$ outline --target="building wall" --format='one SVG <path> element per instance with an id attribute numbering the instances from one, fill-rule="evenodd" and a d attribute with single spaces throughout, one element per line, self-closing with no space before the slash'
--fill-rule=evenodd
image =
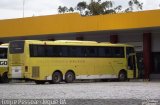
<path id="1" fill-rule="evenodd" d="M 153 69 L 152 67 L 153 71 L 150 73 L 155 74 L 160 74 L 160 31 L 159 30 L 155 30 L 157 31 L 152 32 L 152 55 Z M 160 75 L 151 75 L 152 78 L 160 78 Z"/>
<path id="2" fill-rule="evenodd" d="M 160 52 L 160 30 L 159 32 L 157 31 L 153 32 L 152 33 L 152 52 Z"/>
<path id="3" fill-rule="evenodd" d="M 125 43 L 130 44 L 135 46 L 135 50 L 138 52 L 142 52 L 143 50 L 143 34 L 140 32 L 127 32 L 125 33 L 119 33 L 118 38 L 119 38 L 119 42 L 121 43 Z"/>
<path id="4" fill-rule="evenodd" d="M 110 37 L 108 33 L 98 33 L 94 34 L 90 34 L 82 36 L 84 37 L 84 40 L 94 41 L 101 42 L 109 42 L 110 41 Z"/>

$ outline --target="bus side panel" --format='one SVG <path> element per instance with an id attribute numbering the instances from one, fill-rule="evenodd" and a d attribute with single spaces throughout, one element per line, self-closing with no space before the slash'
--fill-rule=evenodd
<path id="1" fill-rule="evenodd" d="M 110 74 L 111 77 L 111 79 L 114 74 L 114 70 L 111 64 L 111 59 L 109 58 L 96 58 L 98 59 L 94 59 L 96 60 L 95 67 L 95 75 L 108 75 L 109 76 Z"/>
<path id="2" fill-rule="evenodd" d="M 32 78 L 32 75 L 28 76 L 28 78 L 30 78 L 38 80 L 43 80 L 48 78 L 50 81 L 52 78 L 52 74 L 57 70 L 61 71 L 63 75 L 64 78 L 65 74 L 68 70 L 72 70 L 74 71 L 76 76 L 81 76 L 82 79 L 85 76 L 96 75 L 94 69 L 95 61 L 93 59 L 79 58 L 53 58 L 55 59 L 51 58 L 47 58 L 43 59 L 44 58 L 33 57 L 35 58 L 30 58 L 30 62 L 29 63 L 28 61 L 29 69 L 28 75 L 33 73 L 32 72 L 33 67 L 39 67 L 39 74 L 40 74 L 38 78 Z M 87 79 L 86 76 L 85 78 Z"/>
<path id="3" fill-rule="evenodd" d="M 111 62 L 112 64 L 112 66 L 114 70 L 114 72 L 116 75 L 118 77 L 120 70 L 127 70 L 126 67 L 126 65 L 125 58 L 112 58 Z"/>

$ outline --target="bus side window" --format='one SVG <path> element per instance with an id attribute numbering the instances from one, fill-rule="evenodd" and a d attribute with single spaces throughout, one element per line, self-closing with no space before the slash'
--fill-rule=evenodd
<path id="1" fill-rule="evenodd" d="M 68 47 L 66 46 L 62 46 L 61 49 L 61 56 L 66 57 L 68 57 L 69 56 L 68 51 Z"/>
<path id="2" fill-rule="evenodd" d="M 76 57 L 78 55 L 76 54 L 80 52 L 77 51 L 77 47 L 73 46 L 72 46 L 70 47 L 69 48 L 69 56 L 72 57 Z"/>
<path id="3" fill-rule="evenodd" d="M 60 57 L 62 55 L 61 51 L 61 47 L 59 46 L 53 46 L 53 50 L 52 48 L 53 52 L 52 50 L 53 54 L 53 57 Z"/>
<path id="4" fill-rule="evenodd" d="M 37 45 L 29 45 L 30 53 L 30 57 L 37 57 L 38 56 Z"/>
<path id="5" fill-rule="evenodd" d="M 98 51 L 99 57 L 111 57 L 111 48 L 109 47 L 100 47 Z"/>
<path id="6" fill-rule="evenodd" d="M 86 47 L 86 56 L 89 57 L 97 57 L 97 48 L 95 47 Z"/>
<path id="7" fill-rule="evenodd" d="M 72 57 L 83 57 L 84 55 L 83 47 L 77 46 L 70 46 L 69 49 L 69 56 Z"/>
<path id="8" fill-rule="evenodd" d="M 49 57 L 53 57 L 53 53 L 54 55 L 53 51 L 53 47 L 51 46 L 46 46 L 46 56 Z"/>
<path id="9" fill-rule="evenodd" d="M 113 57 L 125 58 L 124 57 L 124 48 L 122 47 L 112 47 L 112 51 Z"/>
<path id="10" fill-rule="evenodd" d="M 30 56 L 33 57 L 45 57 L 46 56 L 45 51 L 45 46 L 43 45 L 31 45 L 29 46 L 30 48 Z"/>
<path id="11" fill-rule="evenodd" d="M 38 57 L 45 57 L 46 56 L 45 51 L 45 46 L 43 45 L 39 45 L 37 49 L 38 55 Z"/>

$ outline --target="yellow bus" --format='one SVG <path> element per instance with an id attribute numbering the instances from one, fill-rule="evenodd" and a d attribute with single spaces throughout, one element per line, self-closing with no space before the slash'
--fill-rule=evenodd
<path id="1" fill-rule="evenodd" d="M 0 47 L 0 81 L 1 83 L 5 83 L 9 82 L 8 79 L 7 72 L 8 74 L 8 63 L 7 56 L 8 48 L 8 44 L 1 44 Z"/>
<path id="2" fill-rule="evenodd" d="M 55 83 L 59 83 L 64 80 L 65 82 L 70 83 L 77 79 L 118 79 L 122 81 L 126 80 L 130 78 L 137 78 L 137 71 L 136 58 L 133 46 L 124 44 L 113 44 L 105 42 L 100 43 L 93 41 L 87 41 L 65 40 L 49 41 L 27 40 L 18 40 L 16 41 L 11 41 L 9 45 L 9 78 L 18 79 L 27 79 L 34 80 L 38 84 L 43 84 L 46 82 Z"/>

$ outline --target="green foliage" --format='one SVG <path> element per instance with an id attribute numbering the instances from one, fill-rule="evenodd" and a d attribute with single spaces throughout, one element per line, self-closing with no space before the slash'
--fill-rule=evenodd
<path id="1" fill-rule="evenodd" d="M 65 6 L 63 7 L 59 6 L 58 8 L 58 12 L 61 13 L 63 13 L 68 12 L 68 8 Z"/>
<path id="2" fill-rule="evenodd" d="M 83 1 L 84 2 L 79 2 L 77 5 L 77 10 L 81 11 L 82 10 L 86 9 L 87 7 L 87 3 Z"/>
<path id="3" fill-rule="evenodd" d="M 120 5 L 119 5 L 115 7 L 113 1 L 109 1 L 109 0 L 102 2 L 100 1 L 102 0 L 96 0 L 98 1 L 92 0 L 91 1 L 88 5 L 85 1 L 79 2 L 75 8 L 72 7 L 68 8 L 65 6 L 63 7 L 59 6 L 58 11 L 58 13 L 63 13 L 70 12 L 79 11 L 82 16 L 100 15 L 103 14 L 111 14 L 118 13 L 131 12 L 135 10 L 136 8 L 136 10 L 140 10 L 144 9 L 141 7 L 143 7 L 143 3 L 142 3 L 137 0 L 131 0 L 128 2 L 128 6 L 130 7 L 127 8 L 122 10 L 122 6 Z"/>
<path id="4" fill-rule="evenodd" d="M 103 12 L 103 8 L 102 5 L 98 2 L 91 2 L 88 6 L 87 10 L 88 9 L 90 13 L 90 15 L 98 15 L 103 14 L 104 10 Z M 86 14 L 85 13 L 85 15 L 86 15 Z"/>
<path id="5" fill-rule="evenodd" d="M 79 10 L 82 15 L 83 11 L 83 10 L 87 8 L 87 3 L 83 1 L 84 2 L 79 2 L 77 5 L 76 9 Z"/>
<path id="6" fill-rule="evenodd" d="M 137 0 L 130 0 L 128 3 L 129 6 L 126 10 L 125 8 L 125 12 L 131 12 L 135 10 L 142 10 L 143 8 L 143 3 L 142 3 Z"/>
<path id="7" fill-rule="evenodd" d="M 70 12 L 74 12 L 74 11 L 73 7 L 70 7 L 69 10 Z"/>

